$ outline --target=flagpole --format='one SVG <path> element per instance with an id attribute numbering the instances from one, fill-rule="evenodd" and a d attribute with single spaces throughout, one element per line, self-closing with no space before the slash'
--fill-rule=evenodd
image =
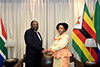
<path id="1" fill-rule="evenodd" d="M 90 64 L 91 62 L 91 46 L 90 48 Z"/>

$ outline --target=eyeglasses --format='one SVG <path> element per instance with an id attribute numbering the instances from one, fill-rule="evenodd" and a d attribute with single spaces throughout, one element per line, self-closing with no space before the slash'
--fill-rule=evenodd
<path id="1" fill-rule="evenodd" d="M 32 24 L 35 25 L 39 25 L 37 24 Z"/>

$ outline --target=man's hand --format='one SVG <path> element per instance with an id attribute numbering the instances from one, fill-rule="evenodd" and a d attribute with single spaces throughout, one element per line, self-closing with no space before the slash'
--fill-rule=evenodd
<path id="1" fill-rule="evenodd" d="M 48 51 L 48 49 L 43 48 L 45 49 L 41 52 L 44 54 L 46 54 Z"/>

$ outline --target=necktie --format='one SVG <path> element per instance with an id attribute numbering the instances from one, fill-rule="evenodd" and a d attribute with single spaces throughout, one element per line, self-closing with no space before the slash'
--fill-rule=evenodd
<path id="1" fill-rule="evenodd" d="M 41 40 L 42 40 L 38 32 L 36 30 L 36 33 L 38 36 L 41 42 Z"/>

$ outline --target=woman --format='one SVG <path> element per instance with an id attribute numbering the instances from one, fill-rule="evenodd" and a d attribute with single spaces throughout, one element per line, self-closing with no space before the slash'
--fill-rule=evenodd
<path id="1" fill-rule="evenodd" d="M 66 23 L 59 23 L 56 27 L 57 31 L 58 29 L 59 34 L 57 35 L 56 36 L 52 45 L 49 49 L 51 53 L 52 52 L 53 53 L 52 56 L 54 57 L 53 62 L 53 67 L 69 67 L 69 57 L 72 56 L 70 52 L 67 48 L 66 46 L 68 43 L 68 39 L 69 37 L 66 33 L 66 32 L 68 28 L 68 24 Z"/>

